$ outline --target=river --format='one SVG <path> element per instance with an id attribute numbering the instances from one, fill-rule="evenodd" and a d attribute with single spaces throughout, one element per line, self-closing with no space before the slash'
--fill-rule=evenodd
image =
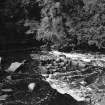
<path id="1" fill-rule="evenodd" d="M 13 55 L 1 57 L 1 63 L 4 71 L 7 72 L 7 75 L 1 78 L 3 79 L 9 77 L 7 76 L 12 76 L 17 80 L 21 78 L 23 78 L 23 79 L 29 76 L 29 78 L 35 78 L 39 75 L 40 75 L 42 79 L 41 81 L 44 81 L 49 84 L 52 88 L 53 89 L 57 91 L 58 93 L 63 95 L 68 94 L 68 95 L 73 97 L 77 102 L 90 102 L 95 103 L 94 105 L 100 104 L 98 105 L 103 105 L 105 97 L 104 95 L 105 91 L 105 55 L 100 53 L 89 53 L 73 52 L 67 53 L 56 51 L 32 51 L 34 52 L 24 53 L 19 54 L 15 53 Z M 6 59 L 3 62 L 3 57 Z M 30 80 L 27 81 L 33 81 L 34 79 Z M 28 75 L 29 73 L 31 76 L 31 77 Z M 31 83 L 29 82 L 25 83 L 28 85 L 27 83 Z"/>

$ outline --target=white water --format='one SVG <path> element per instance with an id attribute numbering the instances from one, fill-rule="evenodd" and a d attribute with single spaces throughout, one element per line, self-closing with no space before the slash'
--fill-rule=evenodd
<path id="1" fill-rule="evenodd" d="M 64 94 L 65 94 L 65 93 L 70 95 L 75 99 L 78 101 L 86 101 L 86 97 L 85 99 L 86 94 L 84 93 L 91 92 L 92 92 L 92 89 L 89 87 L 88 86 L 86 87 L 81 86 L 80 88 L 75 88 L 75 89 L 70 87 L 70 84 L 66 83 L 68 82 L 64 82 L 53 78 L 51 77 L 57 74 L 56 73 L 52 75 L 51 73 L 48 78 L 48 75 L 47 78 L 44 73 L 43 77 L 44 75 L 46 78 L 47 83 L 48 81 L 50 85 L 50 86 L 58 91 L 59 93 Z M 70 58 L 72 60 L 81 61 L 87 63 L 91 62 L 92 65 L 96 66 L 105 67 L 105 55 L 100 54 L 102 55 L 100 55 L 96 54 L 98 55 L 88 54 L 72 53 L 65 53 L 57 51 L 52 51 L 48 53 L 52 55 L 53 55 L 59 58 L 62 54 L 63 55 L 67 58 Z"/>
<path id="2" fill-rule="evenodd" d="M 99 54 L 95 55 L 91 54 L 87 54 L 75 53 L 65 53 L 57 51 L 52 51 L 48 53 L 55 55 L 54 56 L 60 57 L 59 56 L 61 55 L 65 55 L 67 59 L 68 58 L 69 58 L 73 60 L 84 61 L 82 62 L 89 63 L 89 62 L 93 63 L 94 66 L 98 66 L 105 67 L 105 55 L 101 54 L 102 55 Z"/>
<path id="3" fill-rule="evenodd" d="M 54 89 L 56 89 L 59 93 L 64 94 L 68 94 L 72 96 L 72 97 L 78 101 L 85 101 L 86 100 L 84 95 L 82 93 L 84 92 L 78 89 L 74 89 L 70 88 L 68 84 L 64 82 L 61 82 L 61 81 L 48 78 L 46 78 L 46 81 L 49 82 L 50 86 Z M 86 89 L 85 91 L 87 91 Z M 90 88 L 90 90 L 91 90 L 91 89 Z"/>

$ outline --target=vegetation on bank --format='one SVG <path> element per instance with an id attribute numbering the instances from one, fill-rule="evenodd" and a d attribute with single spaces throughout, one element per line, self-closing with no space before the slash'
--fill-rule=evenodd
<path id="1" fill-rule="evenodd" d="M 40 41 L 40 43 L 44 42 L 45 45 L 50 48 L 55 48 L 59 50 L 76 49 L 78 50 L 78 48 L 83 49 L 85 48 L 90 49 L 97 49 L 102 50 L 100 49 L 105 49 L 105 1 L 103 0 L 53 0 L 4 0 L 0 1 L 0 39 L 3 44 L 4 42 L 11 43 L 19 42 L 24 43 L 30 42 L 36 40 Z"/>

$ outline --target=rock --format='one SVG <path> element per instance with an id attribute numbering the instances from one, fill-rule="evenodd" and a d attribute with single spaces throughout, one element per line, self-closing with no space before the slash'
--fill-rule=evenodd
<path id="1" fill-rule="evenodd" d="M 95 61 L 97 60 L 92 60 L 91 62 L 93 66 L 96 66 L 105 67 L 105 62 L 99 60 Z"/>
<path id="2" fill-rule="evenodd" d="M 66 73 L 66 66 L 64 66 L 63 69 Z"/>
<path id="3" fill-rule="evenodd" d="M 1 56 L 0 59 L 0 63 L 1 65 L 2 58 Z"/>
<path id="4" fill-rule="evenodd" d="M 65 63 L 63 62 L 59 63 L 61 68 L 62 67 L 63 67 Z"/>
<path id="5" fill-rule="evenodd" d="M 7 95 L 1 95 L 0 97 L 0 101 L 5 100 L 7 100 L 5 99 L 9 96 Z"/>
<path id="6" fill-rule="evenodd" d="M 35 83 L 31 83 L 28 85 L 28 89 L 31 91 L 33 91 L 36 85 Z"/>
<path id="7" fill-rule="evenodd" d="M 14 90 L 10 89 L 1 89 L 2 92 L 12 92 Z"/>
<path id="8" fill-rule="evenodd" d="M 73 60 L 72 63 L 73 66 L 77 66 L 78 64 L 79 63 L 75 60 Z"/>
<path id="9" fill-rule="evenodd" d="M 48 64 L 46 68 L 49 69 L 51 68 L 52 64 Z"/>
<path id="10" fill-rule="evenodd" d="M 57 58 L 56 61 L 56 63 L 59 63 L 60 62 L 60 58 Z"/>
<path id="11" fill-rule="evenodd" d="M 52 65 L 55 66 L 59 65 L 57 64 L 55 60 Z"/>
<path id="12" fill-rule="evenodd" d="M 30 54 L 31 58 L 34 60 L 39 60 L 40 59 L 40 55 L 38 54 Z"/>
<path id="13" fill-rule="evenodd" d="M 74 98 L 75 100 L 79 101 L 83 101 L 88 100 L 87 97 L 90 98 L 90 94 L 93 94 L 93 91 L 98 90 L 100 87 L 100 90 L 104 90 L 105 92 L 105 81 L 104 77 L 102 77 L 103 79 L 102 80 L 98 80 L 100 73 L 105 72 L 103 67 L 105 67 L 105 57 L 101 56 L 103 55 L 97 56 L 96 56 L 92 54 L 70 53 L 65 53 L 57 51 L 52 51 L 51 55 L 52 54 L 58 58 L 53 63 L 54 68 L 55 66 L 55 71 L 51 74 L 50 72 L 48 77 L 46 77 L 46 81 L 49 82 L 50 86 L 58 91 L 59 93 L 64 94 L 68 94 Z M 97 98 L 97 95 L 96 96 Z"/>
<path id="14" fill-rule="evenodd" d="M 21 62 L 16 62 L 12 63 L 8 69 L 4 71 L 9 72 L 15 72 L 23 63 L 24 65 L 25 59 L 24 61 L 20 63 Z"/>
<path id="15" fill-rule="evenodd" d="M 42 66 L 39 67 L 39 68 L 41 72 L 41 74 L 46 74 L 47 72 L 47 71 L 46 67 Z"/>
<path id="16" fill-rule="evenodd" d="M 12 79 L 11 76 L 7 76 L 6 79 L 11 80 Z"/>
<path id="17" fill-rule="evenodd" d="M 61 81 L 48 78 L 48 79 L 45 80 L 48 81 L 52 88 L 57 90 L 59 93 L 64 94 L 68 94 L 74 98 L 75 100 L 80 101 L 85 101 L 85 98 L 82 93 L 83 92 L 83 88 L 81 92 L 81 89 L 71 89 L 69 85 L 70 84 L 68 84 L 65 82 L 61 82 Z M 85 88 L 84 92 L 88 91 L 86 89 Z"/>
<path id="18" fill-rule="evenodd" d="M 78 61 L 78 64 L 79 66 L 84 68 L 86 66 L 85 62 L 81 61 Z"/>

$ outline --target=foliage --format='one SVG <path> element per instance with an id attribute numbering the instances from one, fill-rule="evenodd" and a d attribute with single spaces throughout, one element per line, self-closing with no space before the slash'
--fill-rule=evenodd
<path id="1" fill-rule="evenodd" d="M 76 0 L 77 1 L 73 0 L 69 1 L 69 0 L 64 1 L 60 0 L 56 1 L 58 0 L 49 0 L 51 1 L 45 0 L 41 1 L 39 0 L 38 3 L 39 1 L 42 7 L 42 9 L 41 13 L 42 17 L 39 30 L 38 29 L 37 37 L 35 37 L 39 40 L 43 40 L 48 42 L 53 43 L 53 46 L 57 46 L 58 47 L 56 48 L 61 47 L 59 48 L 67 46 L 73 47 L 76 42 L 75 37 L 74 35 L 69 35 L 68 31 L 67 33 L 68 28 L 69 30 L 73 30 L 70 28 L 72 28 L 71 23 L 72 22 L 71 18 L 77 14 L 79 9 L 81 8 L 83 4 L 82 1 L 80 2 Z M 75 43 L 72 42 L 75 40 Z M 69 25 L 69 26 L 66 25 L 70 24 Z"/>
<path id="2" fill-rule="evenodd" d="M 25 42 L 29 40 L 27 39 L 34 40 L 39 40 L 44 43 L 48 46 L 55 47 L 59 50 L 60 49 L 70 49 L 75 48 L 73 49 L 78 49 L 81 45 L 94 46 L 94 48 L 102 49 L 105 48 L 105 34 L 104 36 L 105 30 L 105 11 L 105 4 L 104 0 L 54 0 L 5 0 L 0 2 L 0 32 L 1 36 L 0 41 L 4 42 L 6 38 L 7 42 L 12 41 L 17 42 L 21 41 Z"/>
<path id="3" fill-rule="evenodd" d="M 43 7 L 41 12 L 42 16 L 42 17 L 39 30 L 38 31 L 37 39 L 40 40 L 50 41 L 54 43 L 56 42 L 56 45 L 63 49 L 66 47 L 72 47 L 76 48 L 78 46 L 85 44 L 89 46 L 95 46 L 100 49 L 105 48 L 105 36 L 104 34 L 105 30 L 104 25 L 105 15 L 104 17 L 105 5 L 104 0 L 90 0 L 92 1 L 86 0 L 64 0 L 66 1 L 60 0 L 43 0 L 41 3 L 41 0 L 39 0 L 42 7 Z"/>
<path id="4" fill-rule="evenodd" d="M 42 16 L 42 17 L 39 30 L 38 29 L 37 38 L 39 40 L 45 40 L 50 41 L 54 43 L 61 43 L 63 41 L 65 32 L 64 31 L 62 19 L 60 7 L 60 2 L 56 2 L 52 0 L 43 0 L 43 4 L 42 5 L 43 7 L 41 12 Z"/>
<path id="5" fill-rule="evenodd" d="M 105 37 L 104 32 L 105 34 L 104 19 L 105 19 L 104 12 L 105 10 L 104 5 L 105 5 L 104 1 L 100 0 L 92 0 L 90 3 L 88 0 L 86 1 L 84 0 L 84 6 L 82 8 L 78 9 L 78 12 L 74 15 L 72 17 L 70 16 L 71 14 L 69 16 L 70 19 L 66 21 L 66 26 L 68 26 L 69 27 L 67 33 L 69 33 L 70 36 L 76 36 L 77 40 L 76 46 L 77 45 L 81 45 L 85 43 L 90 46 L 92 45 L 96 46 L 100 49 L 105 48 Z"/>
<path id="6" fill-rule="evenodd" d="M 99 49 L 104 48 L 105 48 L 105 32 L 104 21 L 105 17 L 104 15 L 105 7 L 104 9 L 105 2 L 104 4 L 102 0 L 97 0 L 97 1 L 90 5 L 91 4 L 87 4 L 87 7 L 85 6 L 82 11 L 80 15 L 83 15 L 79 18 L 81 18 L 81 21 L 80 21 L 76 24 L 75 31 L 76 34 L 78 39 L 78 44 L 86 42 L 84 43 L 87 43 L 89 45 L 94 45 L 98 47 Z M 82 12 L 85 11 L 85 13 Z"/>

